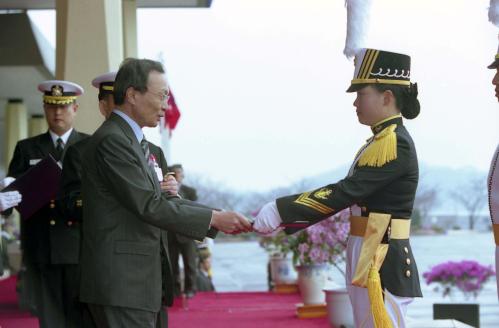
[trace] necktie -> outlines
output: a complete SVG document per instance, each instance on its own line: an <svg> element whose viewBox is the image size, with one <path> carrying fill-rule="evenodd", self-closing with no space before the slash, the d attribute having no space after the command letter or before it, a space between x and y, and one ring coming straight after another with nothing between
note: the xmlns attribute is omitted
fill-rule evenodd
<svg viewBox="0 0 499 328"><path fill-rule="evenodd" d="M151 175L151 177L156 177L156 173L154 169L154 164L151 162L150 157L150 151L149 146L147 141L144 137L140 143L146 162L148 165L149 171ZM158 182L157 185L158 187L159 185L159 180L155 178L153 180Z"/></svg>
<svg viewBox="0 0 499 328"><path fill-rule="evenodd" d="M56 146L55 159L56 161L60 161L61 160L64 148L62 139L60 138L59 137L56 141L57 145Z"/></svg>
<svg viewBox="0 0 499 328"><path fill-rule="evenodd" d="M141 142L140 144L145 157L147 163L149 163L150 152L149 148L148 143L145 137L144 137Z"/></svg>

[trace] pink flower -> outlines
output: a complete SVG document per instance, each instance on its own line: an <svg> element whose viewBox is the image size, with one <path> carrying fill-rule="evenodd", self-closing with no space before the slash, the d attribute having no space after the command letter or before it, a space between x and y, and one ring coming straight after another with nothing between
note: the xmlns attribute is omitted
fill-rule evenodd
<svg viewBox="0 0 499 328"><path fill-rule="evenodd" d="M495 275L495 273L491 266L486 267L475 261L464 260L460 262L450 261L433 266L429 271L423 273L423 277L425 278L427 284L436 283L441 285L444 291L443 296L448 295L453 287L456 287L460 290L468 297L471 293L475 298L483 287L483 284L487 282L491 276Z"/></svg>
<svg viewBox="0 0 499 328"><path fill-rule="evenodd" d="M318 264L329 263L334 264L343 261L345 255L346 243L349 231L349 210L344 210L335 215L320 222L296 234L296 238L290 242L290 247L293 252L295 261L300 262L300 264Z"/></svg>

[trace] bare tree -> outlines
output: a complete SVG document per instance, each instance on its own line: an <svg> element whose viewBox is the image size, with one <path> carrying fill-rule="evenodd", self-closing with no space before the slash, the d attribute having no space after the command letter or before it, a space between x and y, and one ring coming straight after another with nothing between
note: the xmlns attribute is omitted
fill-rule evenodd
<svg viewBox="0 0 499 328"><path fill-rule="evenodd" d="M199 203L226 210L239 210L240 203L242 198L241 194L232 190L226 186L222 184L200 176L194 175L189 176L188 184L197 190L198 200Z"/></svg>
<svg viewBox="0 0 499 328"><path fill-rule="evenodd" d="M420 185L417 191L414 204L413 217L413 224L415 228L421 228L423 219L426 219L431 211L438 202L438 191L436 187L430 186Z"/></svg>
<svg viewBox="0 0 499 328"><path fill-rule="evenodd" d="M303 192L313 188L310 184L303 180L286 187L282 187L263 192L237 191L220 183L198 175L189 175L188 184L197 190L198 202L210 206L221 209L237 211L245 215L250 216L256 213L263 205L280 197L287 195Z"/></svg>
<svg viewBox="0 0 499 328"><path fill-rule="evenodd" d="M459 203L462 207L466 209L468 218L468 225L470 230L474 229L476 219L479 215L480 211L483 210L485 204L487 199L486 180L484 176L480 176L472 179L464 186L458 190L452 191L451 194L455 201Z"/></svg>

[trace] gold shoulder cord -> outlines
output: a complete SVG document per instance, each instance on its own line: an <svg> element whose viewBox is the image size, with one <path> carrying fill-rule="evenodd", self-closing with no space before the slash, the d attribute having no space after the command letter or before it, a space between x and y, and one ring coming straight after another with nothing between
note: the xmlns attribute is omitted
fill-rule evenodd
<svg viewBox="0 0 499 328"><path fill-rule="evenodd" d="M395 131L397 124L392 124L384 129L374 137L374 141L368 146L362 154L358 162L358 166L381 167L387 163L396 159L397 159L397 139Z"/></svg>

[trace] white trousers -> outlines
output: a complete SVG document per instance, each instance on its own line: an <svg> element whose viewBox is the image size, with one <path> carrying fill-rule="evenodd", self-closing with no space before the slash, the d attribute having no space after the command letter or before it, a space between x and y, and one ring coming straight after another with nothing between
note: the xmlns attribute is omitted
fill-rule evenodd
<svg viewBox="0 0 499 328"><path fill-rule="evenodd" d="M497 286L498 300L499 298L499 246L496 245L495 257L496 275Z"/></svg>
<svg viewBox="0 0 499 328"><path fill-rule="evenodd" d="M357 328L374 328L373 318L371 314L370 305L367 289L354 286L351 284L356 268L360 253L361 248L363 241L363 237L349 236L347 247L346 280L346 283L353 310L355 326ZM413 300L413 298L396 296L392 294L385 289L385 306L393 324L394 328L406 328L406 324L405 319L407 307ZM496 257L498 253L496 250Z"/></svg>

